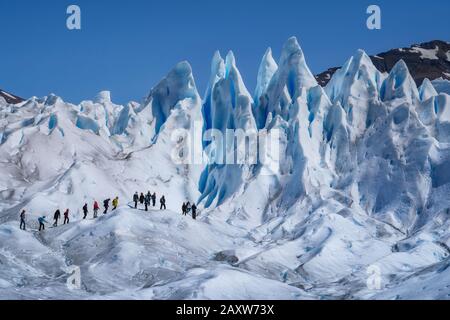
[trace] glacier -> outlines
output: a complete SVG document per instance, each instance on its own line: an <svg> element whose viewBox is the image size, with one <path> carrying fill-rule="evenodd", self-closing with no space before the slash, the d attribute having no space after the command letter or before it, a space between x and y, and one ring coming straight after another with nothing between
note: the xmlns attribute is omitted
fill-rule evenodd
<svg viewBox="0 0 450 320"><path fill-rule="evenodd" d="M238 67L238 60L230 50L224 59L218 51L212 57L210 81L202 98L198 92L192 69L188 62L180 62L141 101L120 105L114 103L108 90L76 106L52 94L42 98L34 97L15 105L0 101L0 299L423 299L450 299L450 102L448 80L427 80L418 88L402 60L387 74L379 72L363 50L358 50L334 75L325 88L320 87L310 70L297 38L287 39L277 63L269 47L262 58L254 92L248 91ZM221 158L236 151L236 145L219 146L195 134L172 139L179 128L193 133L199 123L203 133L213 130L225 134L229 130L280 132L279 141L279 166L268 174L264 164L178 163L173 162L174 151L181 157L191 156L188 145L203 157ZM136 210L129 207L134 191L148 191L167 196L168 211ZM116 196L120 199L119 209L95 219L82 220L82 205ZM71 224L37 232L37 217L44 215L50 217L57 208L71 210ZM199 203L200 215L197 221L181 216L181 204L186 200ZM66 283L72 265L80 268L82 285L79 290L69 289ZM18 216L23 208L27 211L27 231L19 230ZM374 288L369 284L374 276L371 270L376 270L380 287Z"/></svg>

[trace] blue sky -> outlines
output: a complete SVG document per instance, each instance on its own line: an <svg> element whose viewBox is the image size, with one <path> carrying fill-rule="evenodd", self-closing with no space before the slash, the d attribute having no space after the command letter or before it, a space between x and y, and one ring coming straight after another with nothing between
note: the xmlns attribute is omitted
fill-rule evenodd
<svg viewBox="0 0 450 320"><path fill-rule="evenodd" d="M305 1L297 0L229 0L225 1L207 0L167 0L163 1L141 0L38 0L0 0L0 88L25 97L34 95L43 96L53 92L74 103L94 97L99 90L112 90L113 101L123 103L132 100L140 100L178 61L187 60L191 63L199 90L203 94L209 74L211 56L218 48L224 57L230 48L235 53L238 66L250 91L254 90L259 62L267 47L271 46L277 60L283 43L291 36L297 36L306 56L307 61L314 74L333 66L340 65L360 47L370 54L435 39L450 41L450 2L446 0L388 0ZM371 4L378 4L382 10L382 31L369 31L366 27L366 8ZM69 31L66 27L66 9L71 4L80 5L82 17L82 31Z"/></svg>

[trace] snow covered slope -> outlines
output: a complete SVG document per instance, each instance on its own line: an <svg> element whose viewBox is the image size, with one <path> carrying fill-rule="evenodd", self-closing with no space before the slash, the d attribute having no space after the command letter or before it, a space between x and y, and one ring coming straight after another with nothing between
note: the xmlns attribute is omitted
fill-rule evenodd
<svg viewBox="0 0 450 320"><path fill-rule="evenodd" d="M418 89L405 63L400 60L388 74L381 74L363 50L358 51L332 77L324 89L320 86L310 71L297 39L289 38L277 64L268 48L261 62L255 92L249 92L239 72L237 59L231 51L224 60L218 52L213 56L210 81L203 100L197 91L192 70L188 62L181 62L153 89L142 103L131 102L124 106L113 104L110 92L102 92L94 99L74 106L53 95L14 104L0 104L0 287L0 299L62 298L93 299L377 299L450 299L450 276L448 272L450 249L450 98L443 82L425 80ZM201 154L215 157L235 151L235 145L218 151L196 134L198 127L205 132L212 129L222 133L232 130L279 132L279 155L271 148L270 159L279 159L279 166L269 172L264 163L232 164L176 162L173 158L193 156L185 147L191 144ZM167 196L168 211L131 209L128 205L134 192L148 191ZM120 209L94 220L82 220L81 206L116 196L120 197ZM72 210L72 224L38 233L36 223L37 216L50 215L58 208ZM69 266L80 266L83 286L80 290L69 290L66 285ZM197 221L181 216L181 203L187 200L199 203L200 216ZM23 207L28 211L28 231L19 231L18 216ZM181 129L191 133L188 137L175 135ZM376 275L377 288L369 285Z"/></svg>

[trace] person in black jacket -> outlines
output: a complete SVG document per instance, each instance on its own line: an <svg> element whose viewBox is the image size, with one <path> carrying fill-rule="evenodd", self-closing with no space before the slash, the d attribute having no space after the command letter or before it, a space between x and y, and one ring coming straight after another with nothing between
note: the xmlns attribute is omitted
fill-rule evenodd
<svg viewBox="0 0 450 320"><path fill-rule="evenodd" d="M85 205L83 207L83 211L84 217L83 215L83 220L86 219L86 218L88 214L88 205L86 202Z"/></svg>
<svg viewBox="0 0 450 320"><path fill-rule="evenodd" d="M105 209L104 212L104 214L106 214L109 208L109 204L111 200L109 199L105 199L107 200L104 200L103 204Z"/></svg>
<svg viewBox="0 0 450 320"><path fill-rule="evenodd" d="M20 229L25 231L26 230L25 215L26 211L24 210L23 209L20 215Z"/></svg>
<svg viewBox="0 0 450 320"><path fill-rule="evenodd" d="M133 197L133 201L135 204L135 209L137 209L138 202L139 200L139 196L138 192L136 192Z"/></svg>
<svg viewBox="0 0 450 320"><path fill-rule="evenodd" d="M145 201L145 197L143 193L141 193L139 199L140 204L143 205Z"/></svg>
<svg viewBox="0 0 450 320"><path fill-rule="evenodd" d="M185 212L185 214L183 215L187 216L191 209L191 205L189 201L186 203Z"/></svg>
<svg viewBox="0 0 450 320"><path fill-rule="evenodd" d="M64 225L67 224L69 224L70 221L69 216L69 209L66 209L65 213L64 211Z"/></svg>
<svg viewBox="0 0 450 320"><path fill-rule="evenodd" d="M152 204L154 208L156 205L156 192L154 192L152 196Z"/></svg>
<svg viewBox="0 0 450 320"><path fill-rule="evenodd" d="M195 221L197 217L197 206L194 204L196 203L194 203L191 208L192 212L192 217Z"/></svg>
<svg viewBox="0 0 450 320"><path fill-rule="evenodd" d="M151 201L151 195L150 191L146 194L144 202L145 206L145 211L148 211L148 206L150 205Z"/></svg>
<svg viewBox="0 0 450 320"><path fill-rule="evenodd" d="M161 203L160 210L166 210L166 200L164 195L163 195L160 200L160 205Z"/></svg>
<svg viewBox="0 0 450 320"><path fill-rule="evenodd" d="M55 221L53 225L55 227L57 227L58 223L59 218L60 220L61 215L60 211L58 208L54 214L54 221Z"/></svg>

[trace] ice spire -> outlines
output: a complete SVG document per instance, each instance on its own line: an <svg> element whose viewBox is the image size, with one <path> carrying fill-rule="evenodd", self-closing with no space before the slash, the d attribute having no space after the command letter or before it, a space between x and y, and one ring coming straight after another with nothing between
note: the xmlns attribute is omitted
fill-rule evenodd
<svg viewBox="0 0 450 320"><path fill-rule="evenodd" d="M95 103L106 103L111 102L111 95L110 91L100 91L96 96L94 100Z"/></svg>
<svg viewBox="0 0 450 320"><path fill-rule="evenodd" d="M195 100L199 98L194 79L191 66L188 62L184 61L177 64L170 72L157 86L153 88L147 100L147 103L151 103L152 108L152 112L156 120L156 133L159 133L160 128L165 122L169 116L172 109L181 101L187 99L191 99Z"/></svg>
<svg viewBox="0 0 450 320"><path fill-rule="evenodd" d="M221 55L219 51L215 51L211 63L211 71L210 78L207 89L207 92L211 90L214 85L217 81L225 76L225 62Z"/></svg>
<svg viewBox="0 0 450 320"><path fill-rule="evenodd" d="M294 101L301 94L302 89L306 88L306 89L317 85L317 82L306 63L303 52L296 38L297 37L291 37L285 44L282 51L280 62L280 70L283 70L282 75L285 79L288 90L291 97Z"/></svg>
<svg viewBox="0 0 450 320"><path fill-rule="evenodd" d="M376 68L373 64L369 56L362 50L358 50L357 53L348 60L341 69L337 70L330 81L326 86L325 91L333 103L340 102L345 109L350 109L348 105L351 98L355 98L368 100L373 99L378 99L379 93L384 77Z"/></svg>
<svg viewBox="0 0 450 320"><path fill-rule="evenodd" d="M204 130L208 130L212 128L212 121L211 98L212 91L216 83L225 76L225 61L221 56L219 51L216 51L212 59L211 66L211 73L210 78L204 97L203 103L202 110L204 121Z"/></svg>
<svg viewBox="0 0 450 320"><path fill-rule="evenodd" d="M292 36L285 44L283 48L278 68L271 78L264 95L260 96L258 103L257 121L259 129L266 124L269 113L274 119L276 115L280 115L283 119L287 120L289 116L289 108L300 96L305 95L306 90L317 85L317 81L307 66L303 53L296 38Z"/></svg>
<svg viewBox="0 0 450 320"><path fill-rule="evenodd" d="M242 95L248 96L251 101L251 96L245 85L240 72L236 65L236 61L234 55L232 51L231 51L227 54L226 61L226 78L229 78L231 81L231 85L234 86L234 91Z"/></svg>
<svg viewBox="0 0 450 320"><path fill-rule="evenodd" d="M270 46L266 51L263 57L259 68L256 87L254 96L255 104L257 105L260 98L266 90L273 76L279 67L273 58L272 53Z"/></svg>
<svg viewBox="0 0 450 320"><path fill-rule="evenodd" d="M437 96L438 94L436 90L428 78L425 78L420 88L419 89L419 94L421 101L425 101L434 96Z"/></svg>
<svg viewBox="0 0 450 320"><path fill-rule="evenodd" d="M229 51L226 57L225 62L225 69L226 69L225 73L225 77L228 77L229 73L231 69L231 68L236 66L236 62L234 54L232 51Z"/></svg>
<svg viewBox="0 0 450 320"><path fill-rule="evenodd" d="M409 72L408 68L406 64L403 60L399 60L396 64L391 71L388 77L383 84L381 94L383 101L387 101L397 99L406 99L410 103L419 100L419 93L416 85L412 77Z"/></svg>

